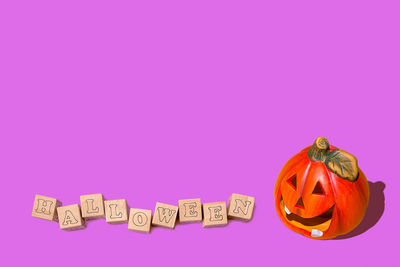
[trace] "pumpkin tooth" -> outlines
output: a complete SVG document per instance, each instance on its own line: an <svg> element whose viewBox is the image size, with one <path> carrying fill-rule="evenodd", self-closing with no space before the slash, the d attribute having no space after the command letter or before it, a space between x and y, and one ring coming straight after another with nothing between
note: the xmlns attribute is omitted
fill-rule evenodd
<svg viewBox="0 0 400 267"><path fill-rule="evenodd" d="M286 204L284 207L285 211L288 215L291 214L291 213L287 207L286 208Z"/></svg>
<svg viewBox="0 0 400 267"><path fill-rule="evenodd" d="M317 229L312 229L311 234L312 237L321 237L323 234L323 232Z"/></svg>

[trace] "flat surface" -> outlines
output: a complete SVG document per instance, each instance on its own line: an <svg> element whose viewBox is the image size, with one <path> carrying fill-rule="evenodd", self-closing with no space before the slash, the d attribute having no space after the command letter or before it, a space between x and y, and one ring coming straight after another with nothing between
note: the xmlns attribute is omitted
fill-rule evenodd
<svg viewBox="0 0 400 267"><path fill-rule="evenodd" d="M162 265L169 259L179 266L244 266L394 266L398 261L400 182L398 171L399 159L399 61L399 1L196 1L17 1L0 1L0 160L1 198L10 201L10 205L2 205L1 233L3 244L1 262L3 266L52 265L69 266L78 262L83 266L93 266ZM368 230L351 238L325 241L311 240L292 232L281 223L275 211L273 189L281 167L291 156L312 143L317 136L325 136L333 144L357 156L362 169L373 184L372 216L364 225ZM200 197L204 203L226 201L233 192L256 197L256 207L250 223L232 221L225 227L204 229L200 223L177 225L174 230L154 226L150 235L128 231L127 224L109 225L103 220L89 221L86 229L72 232L61 231L57 223L34 218L31 214L35 193L58 198L65 205L79 203L79 195L101 192L106 199L126 198L130 207L154 210L157 201L177 205L179 199Z"/></svg>

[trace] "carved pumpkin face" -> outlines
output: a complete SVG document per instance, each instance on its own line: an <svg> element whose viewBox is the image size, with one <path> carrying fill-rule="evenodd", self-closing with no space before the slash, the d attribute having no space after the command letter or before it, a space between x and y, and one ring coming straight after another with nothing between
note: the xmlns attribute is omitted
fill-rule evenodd
<svg viewBox="0 0 400 267"><path fill-rule="evenodd" d="M287 227L296 232L315 239L328 239L350 232L360 223L368 206L369 194L368 182L364 174L359 170L356 158L352 155L344 151L331 146L325 138L319 137L313 145L303 150L287 162L280 173L275 186L275 207L280 218Z"/></svg>

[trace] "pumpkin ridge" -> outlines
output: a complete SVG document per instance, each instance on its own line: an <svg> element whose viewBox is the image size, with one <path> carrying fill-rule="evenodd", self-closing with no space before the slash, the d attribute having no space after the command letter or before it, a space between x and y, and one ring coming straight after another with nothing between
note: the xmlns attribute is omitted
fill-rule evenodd
<svg viewBox="0 0 400 267"><path fill-rule="evenodd" d="M355 183L358 189L361 193L362 194L360 194L365 202L369 203L369 191L367 195L365 191L361 189L361 185L357 182ZM359 175L360 177L360 172Z"/></svg>
<svg viewBox="0 0 400 267"><path fill-rule="evenodd" d="M337 218L337 223L340 233L341 231L341 226L339 222L340 222L340 210L338 206L337 204L336 206L337 198L337 194L334 184L335 186L333 179L332 174L326 165L324 163L324 169L326 174L330 181L330 185L333 193L335 202ZM333 222L333 221L332 221L331 226ZM326 230L329 231L330 229ZM333 220L333 216L332 219Z"/></svg>
<svg viewBox="0 0 400 267"><path fill-rule="evenodd" d="M311 160L307 165L305 169L304 174L302 178L302 180L299 191L300 196L303 195L303 192L305 184L308 178L312 163Z"/></svg>

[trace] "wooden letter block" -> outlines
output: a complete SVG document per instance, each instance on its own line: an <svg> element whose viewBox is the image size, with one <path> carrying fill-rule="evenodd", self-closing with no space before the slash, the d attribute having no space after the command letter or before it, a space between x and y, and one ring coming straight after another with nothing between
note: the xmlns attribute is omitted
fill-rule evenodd
<svg viewBox="0 0 400 267"><path fill-rule="evenodd" d="M85 225L84 221L81 216L80 208L78 204L75 204L66 206L58 207L57 209L57 213L58 213L60 229L67 230L74 230L81 229L85 227Z"/></svg>
<svg viewBox="0 0 400 267"><path fill-rule="evenodd" d="M152 224L172 229L175 227L176 220L178 211L178 207L176 206L166 204L158 202L157 201L156 205L152 222Z"/></svg>
<svg viewBox="0 0 400 267"><path fill-rule="evenodd" d="M205 227L222 226L227 225L228 221L227 220L227 213L226 202L215 202L213 203L204 203L203 206L203 227Z"/></svg>
<svg viewBox="0 0 400 267"><path fill-rule="evenodd" d="M255 199L254 197L238 194L232 194L229 200L228 209L228 217L248 221L252 218L254 208L255 204Z"/></svg>
<svg viewBox="0 0 400 267"><path fill-rule="evenodd" d="M103 195L101 194L90 194L88 195L84 195L80 196L81 205L82 217L86 219L92 219L101 218L105 216L103 199Z"/></svg>
<svg viewBox="0 0 400 267"><path fill-rule="evenodd" d="M152 211L151 210L130 208L130 211L128 225L128 229L133 231L149 233L150 231L152 215Z"/></svg>
<svg viewBox="0 0 400 267"><path fill-rule="evenodd" d="M200 197L195 199L189 199L179 200L178 202L179 212L179 216L180 222L193 222L202 221L202 212L201 201Z"/></svg>
<svg viewBox="0 0 400 267"><path fill-rule="evenodd" d="M119 199L115 200L106 200L104 201L105 211L106 221L109 223L124 223L128 221L128 209L126 199Z"/></svg>
<svg viewBox="0 0 400 267"><path fill-rule="evenodd" d="M32 212L32 216L38 218L44 219L52 221L58 221L57 211L57 207L61 206L62 204L57 199L40 195L36 195L35 198Z"/></svg>

